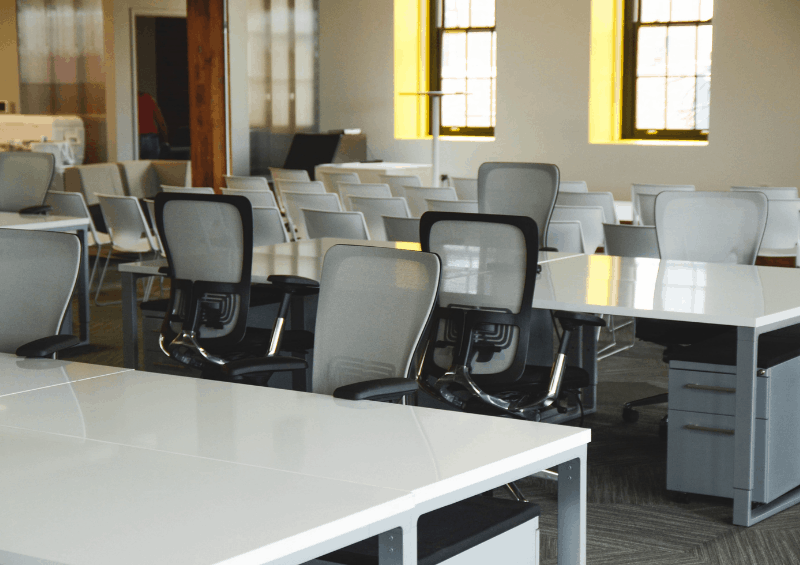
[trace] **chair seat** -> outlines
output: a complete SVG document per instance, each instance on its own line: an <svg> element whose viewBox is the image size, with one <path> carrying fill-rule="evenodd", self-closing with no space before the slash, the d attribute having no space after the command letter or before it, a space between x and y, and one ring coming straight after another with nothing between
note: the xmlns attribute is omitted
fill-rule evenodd
<svg viewBox="0 0 800 565"><path fill-rule="evenodd" d="M112 247L115 252L124 253L147 253L152 251L148 238L141 238L140 240L130 245L122 246L114 244Z"/></svg>
<svg viewBox="0 0 800 565"><path fill-rule="evenodd" d="M417 557L419 565L436 565L470 549L539 516L541 507L534 504L481 496L476 496L430 512L421 516L418 521L417 549ZM319 558L330 562L350 565L378 564L378 537L373 537Z"/></svg>
<svg viewBox="0 0 800 565"><path fill-rule="evenodd" d="M111 242L110 236L106 233L100 232L97 233L97 238L96 240L90 230L87 234L87 243L89 247L97 245L101 246L105 245Z"/></svg>

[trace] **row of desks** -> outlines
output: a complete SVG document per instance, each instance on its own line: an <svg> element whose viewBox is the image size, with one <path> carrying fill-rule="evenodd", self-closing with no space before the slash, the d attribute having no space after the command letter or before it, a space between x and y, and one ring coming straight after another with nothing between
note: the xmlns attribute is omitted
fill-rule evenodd
<svg viewBox="0 0 800 565"><path fill-rule="evenodd" d="M416 525L419 515L548 468L558 466L558 563L583 564L586 559L586 445L590 440L589 430L382 403L345 401L326 396L51 360L27 360L0 353L0 481L4 488L4 510L0 515L0 562L77 564L268 563L297 564L374 535L380 535L386 564L416 564Z"/></svg>

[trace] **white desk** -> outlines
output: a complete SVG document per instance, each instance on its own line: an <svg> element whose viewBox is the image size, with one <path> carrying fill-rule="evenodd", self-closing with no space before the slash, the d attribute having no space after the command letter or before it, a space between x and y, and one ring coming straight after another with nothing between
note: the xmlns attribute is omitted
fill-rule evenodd
<svg viewBox="0 0 800 565"><path fill-rule="evenodd" d="M750 526L800 501L800 486L772 502L753 509L751 502L753 488L756 367L758 335L800 322L800 270L784 268L734 265L592 255L575 257L543 266L534 294L534 307L575 311L582 311L648 318L728 325L738 328L734 468L734 524Z"/></svg>
<svg viewBox="0 0 800 565"><path fill-rule="evenodd" d="M586 444L591 440L589 430L406 406L338 400L326 396L131 371L5 396L0 414L0 482L19 496L20 504L7 503L0 516L0 560L10 554L60 563L220 563L299 563L367 537L394 529L402 558L388 563L416 563L415 524L419 515L552 466L559 466L559 563L585 563Z"/></svg>
<svg viewBox="0 0 800 565"><path fill-rule="evenodd" d="M339 192L328 182L327 173L356 173L362 183L381 183L379 175L416 175L420 177L423 186L432 186L431 165L426 164L410 163L377 162L373 163L347 163L319 165L315 167L315 178L324 182L327 192Z"/></svg>
<svg viewBox="0 0 800 565"><path fill-rule="evenodd" d="M77 283L77 292L79 304L79 336L82 344L89 343L89 322L90 316L87 232L90 221L86 218L82 218L47 215L24 215L8 212L0 212L0 228L30 230L57 231L75 231L81 243L81 259Z"/></svg>

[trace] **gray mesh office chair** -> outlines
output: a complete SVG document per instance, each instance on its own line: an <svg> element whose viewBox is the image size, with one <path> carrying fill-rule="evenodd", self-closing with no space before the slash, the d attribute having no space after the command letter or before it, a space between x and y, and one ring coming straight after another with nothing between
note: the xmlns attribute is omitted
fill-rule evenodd
<svg viewBox="0 0 800 565"><path fill-rule="evenodd" d="M57 352L77 344L79 338L69 335L58 335L76 283L80 260L80 242L74 235L39 231L0 229L0 304L0 352L13 353L25 357L52 357Z"/></svg>
<svg viewBox="0 0 800 565"><path fill-rule="evenodd" d="M537 163L490 163L482 163L479 169L478 180L478 194L479 212L487 214L524 215L532 218L538 227L538 240L542 247L547 247L547 231L558 192L559 182L559 170L556 165Z"/></svg>
<svg viewBox="0 0 800 565"><path fill-rule="evenodd" d="M443 264L442 286L434 315L424 364L418 376L420 388L456 408L474 412L509 415L530 420L539 420L543 411L555 408L565 412L567 394L580 401L577 391L591 383L588 373L580 368L566 366L566 352L572 332L580 326L605 327L605 321L593 315L558 311L553 314L562 326L563 333L555 363L550 367L527 365L532 302L538 264L538 228L531 218L523 216L429 212L422 216L420 228L422 250L438 254Z"/></svg>
<svg viewBox="0 0 800 565"><path fill-rule="evenodd" d="M247 327L248 309L252 303L251 276L253 249L253 217L251 203L244 197L161 193L155 198L156 222L166 251L171 281L170 303L161 330L160 345L165 354L187 365L202 370L204 378L224 379L222 368L232 360L276 355L281 350L299 352L310 347L313 341L311 334L302 330L282 331L292 294L316 292L318 282L300 277L272 275L268 280L281 294L281 304L274 331ZM304 369L305 361L286 361L276 370ZM245 381L251 384L263 384L261 375L255 374Z"/></svg>
<svg viewBox="0 0 800 565"><path fill-rule="evenodd" d="M55 167L55 156L49 153L31 152L0 152L0 211L26 213L43 213L48 210L43 204L48 190L53 179Z"/></svg>

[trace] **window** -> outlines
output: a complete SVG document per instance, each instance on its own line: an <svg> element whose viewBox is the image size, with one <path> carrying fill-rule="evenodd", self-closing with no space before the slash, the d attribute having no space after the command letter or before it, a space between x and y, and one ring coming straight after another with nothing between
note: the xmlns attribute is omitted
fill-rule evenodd
<svg viewBox="0 0 800 565"><path fill-rule="evenodd" d="M713 0L627 0L625 10L625 46L623 68L622 137L633 139L670 139L703 140L708 138L711 74Z"/></svg>
<svg viewBox="0 0 800 565"><path fill-rule="evenodd" d="M496 108L496 53L495 0L431 0L431 21L437 22L431 33L431 69L430 84L431 90L458 93L441 97L441 135L484 136L494 136Z"/></svg>

